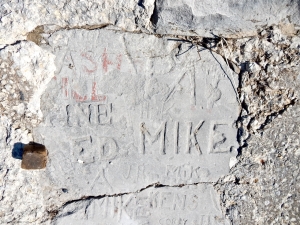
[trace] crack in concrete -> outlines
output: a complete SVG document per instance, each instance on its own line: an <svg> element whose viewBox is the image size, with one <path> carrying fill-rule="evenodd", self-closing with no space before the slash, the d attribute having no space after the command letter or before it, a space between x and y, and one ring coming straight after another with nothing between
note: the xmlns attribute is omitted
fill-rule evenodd
<svg viewBox="0 0 300 225"><path fill-rule="evenodd" d="M291 99L289 104L284 105L283 108L275 112L274 112L267 116L265 121L260 127L258 130L259 131L263 130L268 124L272 123L272 121L278 117L278 116L283 114L289 107L293 107L296 103L299 100L296 98L292 98L294 99Z"/></svg>
<svg viewBox="0 0 300 225"><path fill-rule="evenodd" d="M183 41L191 43L195 46L199 45L218 54L223 57L225 57L212 49L216 46L211 46L211 43L214 42L218 43L218 40L221 40L220 37L212 38L208 38L203 36L193 35L180 35L164 33L156 33L154 28L153 31L146 32L141 30L131 31L123 29L111 23L104 23L102 24L87 25L79 26L66 26L62 27L58 25L52 24L50 25L58 27L58 28L52 30L46 31L47 26L51 26L48 24L44 24L36 26L33 30L25 34L24 36L29 37L27 36L37 32L38 35L45 34L49 34L50 36L55 33L62 30L84 29L85 30L98 30L106 28L113 31L118 32L130 33L139 34L153 35L158 38L167 37L174 38L178 38L172 40L177 41ZM156 16L155 10L157 12L156 4L156 0L154 1L155 6L151 18ZM21 41L27 40L25 39L23 40L18 40L13 43L8 45L13 45ZM152 19L150 19L152 24L155 29L156 23L152 23ZM230 38L233 39L241 39L246 37L242 37L240 38ZM32 41L31 38L26 41ZM0 51L7 46L0 49ZM43 28L43 30L40 29Z"/></svg>
<svg viewBox="0 0 300 225"><path fill-rule="evenodd" d="M14 46L19 44L23 41L27 41L25 40L16 40L18 41L13 42L15 43L9 44L4 45L4 47L0 48L0 51L4 50L8 47L10 46Z"/></svg>
<svg viewBox="0 0 300 225"><path fill-rule="evenodd" d="M133 192L128 192L111 194L107 194L92 196L94 195L88 196L82 196L81 198L70 200L66 202L61 206L58 208L54 210L48 211L48 213L53 221L61 210L62 211L65 207L66 207L71 204L82 201L88 201L97 199L101 199L107 197L111 198L128 195L131 194L136 194L141 192L145 190L153 187L154 188L166 188L164 187L173 188L181 188L187 186L196 186L200 184L210 184L214 185L217 183L215 182L199 182L187 184L167 185L156 182L138 190Z"/></svg>

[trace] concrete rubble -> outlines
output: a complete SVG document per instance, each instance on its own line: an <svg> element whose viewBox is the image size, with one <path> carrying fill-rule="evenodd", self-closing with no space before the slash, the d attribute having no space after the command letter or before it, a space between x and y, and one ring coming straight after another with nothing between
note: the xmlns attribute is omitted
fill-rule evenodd
<svg viewBox="0 0 300 225"><path fill-rule="evenodd" d="M180 1L144 0L134 1L55 1L5 1L0 6L0 132L0 224L150 224L174 225L241 224L299 224L299 148L299 93L300 3L291 0L275 1ZM20 167L23 151L30 142L42 144L47 148L47 168L27 170Z"/></svg>

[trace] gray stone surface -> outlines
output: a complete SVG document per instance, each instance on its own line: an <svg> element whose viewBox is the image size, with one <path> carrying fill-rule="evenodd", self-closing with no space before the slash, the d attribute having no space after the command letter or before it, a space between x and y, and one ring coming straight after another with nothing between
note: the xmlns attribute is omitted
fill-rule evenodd
<svg viewBox="0 0 300 225"><path fill-rule="evenodd" d="M218 35L228 37L240 37L256 35L258 31L275 24L281 24L285 26L294 26L299 30L299 2L291 0L277 0L273 1L255 0L236 0L230 1L220 0L212 2L208 0L202 1L183 0L177 1L154 0L122 1L111 1L100 2L96 0L88 1L67 0L59 1L55 0L31 1L5 0L1 2L0 17L0 48L5 45L14 43L20 40L28 40L28 34L41 26L43 31L52 33L54 30L73 28L94 29L108 25L112 25L119 29L134 32L143 32L150 33L157 32L163 34L180 34L211 37Z"/></svg>
<svg viewBox="0 0 300 225"><path fill-rule="evenodd" d="M237 83L237 75L232 73L227 67L224 60L216 54L204 49L200 52L201 60L196 49L188 50L188 44L182 44L181 49L184 53L178 55L178 42L153 36L136 34L123 34L119 32L107 30L95 31L74 30L56 32L48 41L56 57L56 74L44 92L41 102L44 122L34 129L35 140L45 145L49 152L49 162L46 169L43 184L51 186L53 190L65 189L69 192L57 198L57 203L87 196L134 192L154 183L171 186L210 182L215 182L229 171L230 158L237 154L237 146L235 121L238 116L239 107L233 85ZM50 190L46 195L52 195ZM148 50L142 51L142 47Z"/></svg>
<svg viewBox="0 0 300 225"><path fill-rule="evenodd" d="M229 38L244 37L256 35L264 28L276 24L283 24L286 26L296 26L299 30L300 21L299 12L300 6L298 1L286 0L264 1L266 0L236 0L228 1L220 0L216 1L206 0L202 1L186 0L175 1L169 0L157 0L156 3L155 18L156 30L158 33L179 34L198 36L214 37L214 35L227 37Z"/></svg>
<svg viewBox="0 0 300 225"><path fill-rule="evenodd" d="M205 225L213 224L299 224L299 199L298 192L299 130L298 126L299 108L299 1L165 1L81 1L5 1L0 4L0 224L177 224ZM24 145L31 141L43 143L49 151L46 169L29 171L20 168Z"/></svg>
<svg viewBox="0 0 300 225"><path fill-rule="evenodd" d="M45 30L50 32L54 30L79 27L86 29L93 29L109 25L114 25L121 29L132 31L149 30L150 20L154 6L154 0L130 1L111 1L111 0L103 2L95 0L89 1L66 0L62 1L54 0L46 0L40 1L36 0L32 1L5 0L1 2L0 17L0 45L12 44L19 40L27 40L27 35L37 27L45 25Z"/></svg>

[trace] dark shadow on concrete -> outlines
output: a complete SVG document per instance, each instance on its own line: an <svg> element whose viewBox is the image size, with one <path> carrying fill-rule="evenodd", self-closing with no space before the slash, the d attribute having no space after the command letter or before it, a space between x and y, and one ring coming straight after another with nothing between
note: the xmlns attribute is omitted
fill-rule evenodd
<svg viewBox="0 0 300 225"><path fill-rule="evenodd" d="M150 20L154 28L154 32L156 32L156 29L159 17L158 14L157 2L156 1L158 0L155 0L154 3L154 8L152 14L150 18Z"/></svg>
<svg viewBox="0 0 300 225"><path fill-rule="evenodd" d="M26 145L20 142L18 142L14 144L12 151L12 157L16 159L20 159L22 160L24 145Z"/></svg>
<svg viewBox="0 0 300 225"><path fill-rule="evenodd" d="M138 6L143 7L141 8L145 9L144 2L144 0L139 0L138 2Z"/></svg>

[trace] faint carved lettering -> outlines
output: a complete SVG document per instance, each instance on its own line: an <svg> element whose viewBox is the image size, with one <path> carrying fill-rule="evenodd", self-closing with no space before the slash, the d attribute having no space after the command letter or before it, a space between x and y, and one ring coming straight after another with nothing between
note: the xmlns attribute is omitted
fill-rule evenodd
<svg viewBox="0 0 300 225"><path fill-rule="evenodd" d="M185 208L186 195L181 195L180 197L180 194L174 194L173 206L173 210L179 209L180 210L184 210Z"/></svg>
<svg viewBox="0 0 300 225"><path fill-rule="evenodd" d="M227 138L225 134L226 130L228 130L228 125L226 124L217 123L213 125L211 136L212 136L211 141L211 148L210 152L213 153L225 153L230 151L230 146L227 145Z"/></svg>
<svg viewBox="0 0 300 225"><path fill-rule="evenodd" d="M179 122L177 121L175 121L174 128L174 153L177 154L179 153L179 148L178 150L179 146Z"/></svg>
<svg viewBox="0 0 300 225"><path fill-rule="evenodd" d="M197 140L197 134L200 129L202 126L204 122L204 120L198 123L194 129L193 130L193 126L192 122L189 122L188 125L187 133L188 135L187 139L187 144L186 153L189 154L191 153L191 147L195 147L197 150L199 155L203 153L202 152L199 144Z"/></svg>
<svg viewBox="0 0 300 225"><path fill-rule="evenodd" d="M110 160L114 158L118 153L118 146L116 142L113 138L108 138L102 138L100 139L100 143L98 145L100 149L100 153L102 161L103 160Z"/></svg>
<svg viewBox="0 0 300 225"><path fill-rule="evenodd" d="M180 76L174 83L173 86L169 92L164 100L165 103L169 101L177 91L177 90L181 90L180 84L186 75L187 74L189 74L190 80L190 89L191 101L190 99L191 105L196 105L196 90L195 75L195 71L190 70Z"/></svg>
<svg viewBox="0 0 300 225"><path fill-rule="evenodd" d="M100 104L96 105L92 104L82 104L76 103L78 104L67 105L66 107L67 121L68 126L72 127L73 126L91 126L100 125L111 124L112 118L111 119L112 108L112 104Z"/></svg>
<svg viewBox="0 0 300 225"><path fill-rule="evenodd" d="M146 136L148 141L151 145L159 139L160 139L159 153L163 155L163 154L167 154L165 152L165 138L166 126L166 122L162 122L162 124L161 125L153 136L148 130L145 125L145 123L142 123L140 127L141 131L141 143L140 152L143 154L145 154L146 138Z"/></svg>
<svg viewBox="0 0 300 225"><path fill-rule="evenodd" d="M214 82L212 82L214 83L209 85L207 100L208 98L207 103L207 107L208 109L212 109L216 103L218 101L219 101L222 95L222 94L219 88L218 89L219 80Z"/></svg>
<svg viewBox="0 0 300 225"><path fill-rule="evenodd" d="M160 207L166 209L171 209L172 207L173 193L171 192L161 192L160 195L161 196L160 203Z"/></svg>

